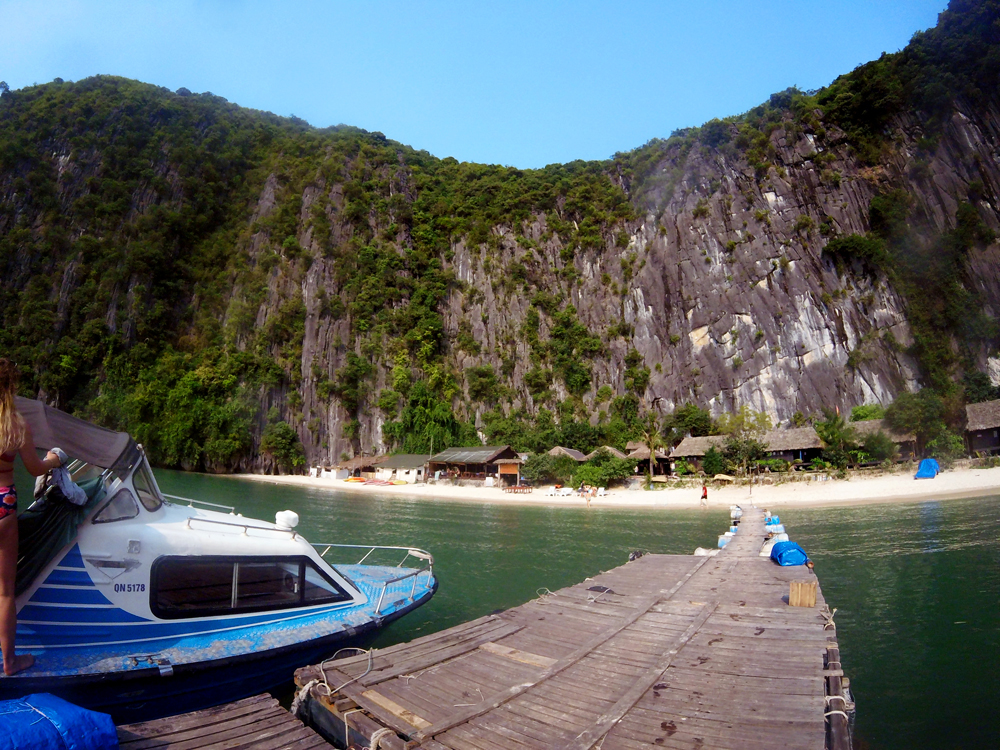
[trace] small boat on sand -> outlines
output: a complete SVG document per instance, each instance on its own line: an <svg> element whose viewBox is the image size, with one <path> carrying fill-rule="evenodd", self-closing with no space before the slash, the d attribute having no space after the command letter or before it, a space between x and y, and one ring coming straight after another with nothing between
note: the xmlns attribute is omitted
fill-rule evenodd
<svg viewBox="0 0 1000 750"><path fill-rule="evenodd" d="M19 516L21 535L16 593L18 650L36 655L35 667L0 681L0 701L48 691L76 704L111 714L118 723L141 721L234 701L289 683L295 668L323 660L341 648L366 646L382 627L428 601L437 589L431 554L417 548L308 543L295 529L299 518L293 511L278 512L274 523L246 518L226 506L167 495L159 487L141 446L127 435L99 428L36 401L17 398L17 408L30 424L38 448L60 447L74 460L66 467L87 496L82 506L71 504L56 486L45 488L34 505Z"/></svg>

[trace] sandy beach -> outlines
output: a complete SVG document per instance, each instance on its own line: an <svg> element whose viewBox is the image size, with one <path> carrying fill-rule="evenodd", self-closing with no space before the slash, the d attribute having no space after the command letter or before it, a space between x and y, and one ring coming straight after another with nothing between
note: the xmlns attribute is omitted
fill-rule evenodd
<svg viewBox="0 0 1000 750"><path fill-rule="evenodd" d="M792 481L759 485L709 486L709 507L722 508L751 501L770 507L792 506L807 507L872 503L936 501L1000 493L1000 467L994 468L959 468L944 471L933 479L915 480L910 472L871 477L852 476L847 479ZM456 486L445 484L372 485L303 476L279 476L240 474L232 477L259 482L300 486L319 490L434 500L543 505L566 507L586 507L586 500L578 496L559 497L547 495L548 487L537 487L529 494L512 494L495 487ZM640 507L699 508L700 485L690 484L683 487L665 487L650 491L615 488L609 490L607 496L592 499L591 507Z"/></svg>

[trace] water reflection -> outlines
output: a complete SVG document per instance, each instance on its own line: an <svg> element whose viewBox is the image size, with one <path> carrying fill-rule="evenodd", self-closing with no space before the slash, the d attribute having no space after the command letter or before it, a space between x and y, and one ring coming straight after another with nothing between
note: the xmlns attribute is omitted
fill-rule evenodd
<svg viewBox="0 0 1000 750"><path fill-rule="evenodd" d="M943 521L943 515L941 505L938 501L924 503L919 506L919 513L921 521L921 528L924 534L924 544L922 551L926 553L935 552L943 549L937 533L941 528Z"/></svg>

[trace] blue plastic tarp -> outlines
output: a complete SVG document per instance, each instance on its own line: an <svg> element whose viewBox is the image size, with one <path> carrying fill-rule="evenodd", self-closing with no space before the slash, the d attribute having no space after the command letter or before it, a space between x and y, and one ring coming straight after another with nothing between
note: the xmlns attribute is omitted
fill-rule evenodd
<svg viewBox="0 0 1000 750"><path fill-rule="evenodd" d="M935 478L940 471L938 463L934 458L927 458L922 460L915 475L914 479L931 478Z"/></svg>
<svg viewBox="0 0 1000 750"><path fill-rule="evenodd" d="M82 708L50 694L40 692L16 700L0 701L0 750L114 750L119 747L116 729L110 716Z"/></svg>
<svg viewBox="0 0 1000 750"><path fill-rule="evenodd" d="M791 566L804 565L808 560L807 555L798 544L790 541L776 542L772 548L770 556L772 560L782 566Z"/></svg>

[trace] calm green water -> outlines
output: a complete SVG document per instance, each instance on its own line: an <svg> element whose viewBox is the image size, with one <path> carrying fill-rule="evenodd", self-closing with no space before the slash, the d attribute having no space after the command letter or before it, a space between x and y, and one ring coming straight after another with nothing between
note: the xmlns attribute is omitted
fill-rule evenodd
<svg viewBox="0 0 1000 750"><path fill-rule="evenodd" d="M1000 736L1000 496L936 503L881 505L815 510L783 510L780 514L790 534L813 557L826 600L835 608L842 658L858 704L855 748L999 748ZM525 602L542 587L554 590L624 563L630 550L688 554L697 546L712 547L728 520L727 512L544 508L515 505L462 503L364 496L162 471L156 473L164 492L232 505L246 515L271 520L279 509L293 508L301 517L300 529L310 541L418 546L433 552L440 590L431 602L386 629L377 646L406 640Z"/></svg>

